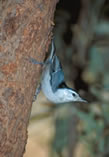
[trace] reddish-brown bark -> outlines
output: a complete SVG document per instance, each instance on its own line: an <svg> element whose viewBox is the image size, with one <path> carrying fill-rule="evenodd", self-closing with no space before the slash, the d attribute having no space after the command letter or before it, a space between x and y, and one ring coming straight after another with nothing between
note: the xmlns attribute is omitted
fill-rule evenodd
<svg viewBox="0 0 109 157"><path fill-rule="evenodd" d="M0 157L19 157L23 156L24 151L27 140L27 128L30 114L31 110L32 99L35 92L36 84L40 76L41 72L41 65L34 65L28 62L25 58L30 56L38 60L43 61L45 54L46 50L48 50L49 42L50 44L51 33L53 26L53 21L54 11L56 6L57 0L52 0L54 1L48 0L44 1L38 0L7 0L3 1L0 1Z"/></svg>

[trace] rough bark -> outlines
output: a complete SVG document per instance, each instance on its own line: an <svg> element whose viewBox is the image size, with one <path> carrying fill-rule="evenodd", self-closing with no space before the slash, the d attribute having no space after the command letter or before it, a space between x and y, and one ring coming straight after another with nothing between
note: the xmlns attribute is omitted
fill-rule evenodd
<svg viewBox="0 0 109 157"><path fill-rule="evenodd" d="M40 0L7 0L3 1L1 0L0 3L0 157L19 157L23 156L24 151L27 140L27 129L31 108L33 96L35 92L36 85L41 73L41 65L34 65L28 62L25 58L30 56L34 58L39 61L43 61L50 42L52 27L53 29L53 20L54 12L57 0L52 0L54 1L48 0L44 1Z"/></svg>

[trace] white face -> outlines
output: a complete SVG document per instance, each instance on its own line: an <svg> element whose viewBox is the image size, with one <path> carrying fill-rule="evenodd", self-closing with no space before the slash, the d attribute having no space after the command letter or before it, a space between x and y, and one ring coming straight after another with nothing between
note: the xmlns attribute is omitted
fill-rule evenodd
<svg viewBox="0 0 109 157"><path fill-rule="evenodd" d="M56 96L60 97L60 102L64 103L71 102L87 102L79 96L79 94L74 91L70 89L66 89L62 88L64 89L59 89L58 91L58 95Z"/></svg>
<svg viewBox="0 0 109 157"><path fill-rule="evenodd" d="M79 95L79 94L74 91L71 91L70 89L69 94L70 97L70 94L73 101L78 101L78 102L82 101L82 99Z"/></svg>

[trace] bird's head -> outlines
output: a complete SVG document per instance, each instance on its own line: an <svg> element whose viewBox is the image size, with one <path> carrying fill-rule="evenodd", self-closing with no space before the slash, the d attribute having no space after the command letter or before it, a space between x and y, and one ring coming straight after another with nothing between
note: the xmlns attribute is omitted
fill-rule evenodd
<svg viewBox="0 0 109 157"><path fill-rule="evenodd" d="M87 103L87 101L81 98L79 94L75 91L72 89L68 88L59 89L62 91L60 91L61 95L60 96L62 102L63 100L63 104L65 101L65 103L70 102L82 102Z"/></svg>

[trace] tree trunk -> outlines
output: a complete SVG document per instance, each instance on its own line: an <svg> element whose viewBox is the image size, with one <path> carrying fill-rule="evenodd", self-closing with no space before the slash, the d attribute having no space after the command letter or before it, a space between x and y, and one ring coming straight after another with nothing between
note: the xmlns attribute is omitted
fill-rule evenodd
<svg viewBox="0 0 109 157"><path fill-rule="evenodd" d="M45 57L45 53L48 49L49 44L52 33L51 33L53 26L53 18L57 0L47 0L43 1L39 0L4 0L6 1L1 0L0 3L0 157L22 157L24 152L27 139L27 128L30 115L33 96L35 92L36 86L41 73L41 66L32 64L25 58L30 57L34 58L39 61L43 61L44 57Z"/></svg>

